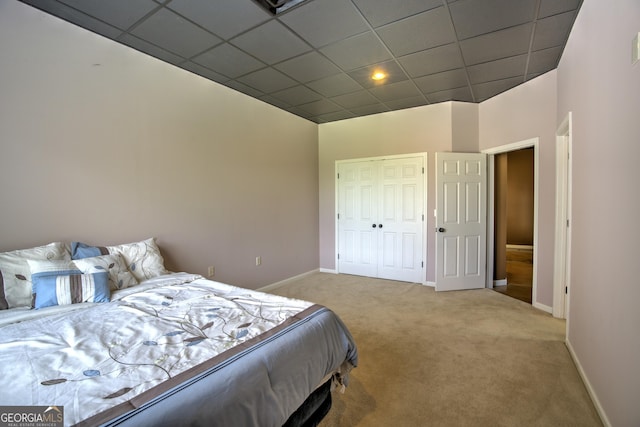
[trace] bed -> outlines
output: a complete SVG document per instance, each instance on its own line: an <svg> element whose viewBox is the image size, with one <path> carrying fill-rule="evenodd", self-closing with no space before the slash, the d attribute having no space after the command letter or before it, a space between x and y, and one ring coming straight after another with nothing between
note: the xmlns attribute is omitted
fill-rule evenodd
<svg viewBox="0 0 640 427"><path fill-rule="evenodd" d="M272 426L315 425L329 410L332 389L346 387L350 370L358 364L357 348L347 328L330 309L310 302L286 298L216 282L195 274L167 272L154 239L141 242L111 247L97 247L74 243L71 247L60 243L0 255L0 308L0 345L0 406L37 406L62 408L65 425L171 426L192 425L223 426ZM15 306L26 294L25 289L16 290L16 284L32 288L28 306Z"/></svg>

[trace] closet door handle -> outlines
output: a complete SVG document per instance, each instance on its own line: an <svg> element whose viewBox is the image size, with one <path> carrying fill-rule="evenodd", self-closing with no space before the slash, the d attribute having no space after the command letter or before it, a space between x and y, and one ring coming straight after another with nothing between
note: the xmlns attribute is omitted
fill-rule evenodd
<svg viewBox="0 0 640 427"><path fill-rule="evenodd" d="M372 224L372 228L376 228L378 226L376 224Z"/></svg>
<svg viewBox="0 0 640 427"><path fill-rule="evenodd" d="M437 228L437 232L440 232L441 233L446 231L444 228L440 227L441 228Z"/></svg>
<svg viewBox="0 0 640 427"><path fill-rule="evenodd" d="M381 224L377 225L380 227L378 228L383 228L383 225Z"/></svg>

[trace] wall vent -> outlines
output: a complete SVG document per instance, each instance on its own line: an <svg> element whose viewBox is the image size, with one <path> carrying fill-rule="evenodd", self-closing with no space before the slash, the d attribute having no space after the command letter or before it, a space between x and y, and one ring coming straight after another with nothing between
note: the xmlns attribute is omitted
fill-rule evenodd
<svg viewBox="0 0 640 427"><path fill-rule="evenodd" d="M273 15L278 15L295 6L308 0L253 0Z"/></svg>

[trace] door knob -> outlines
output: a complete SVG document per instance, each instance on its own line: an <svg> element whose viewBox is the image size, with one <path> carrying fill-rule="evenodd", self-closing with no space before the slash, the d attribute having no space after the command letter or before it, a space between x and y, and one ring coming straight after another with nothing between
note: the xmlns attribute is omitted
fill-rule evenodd
<svg viewBox="0 0 640 427"><path fill-rule="evenodd" d="M376 228L378 226L376 224L372 224L372 228Z"/></svg>
<svg viewBox="0 0 640 427"><path fill-rule="evenodd" d="M446 231L444 228L440 227L438 229L437 227L437 232L440 232L441 233Z"/></svg>
<svg viewBox="0 0 640 427"><path fill-rule="evenodd" d="M383 228L383 225L381 224L378 225L379 228Z"/></svg>

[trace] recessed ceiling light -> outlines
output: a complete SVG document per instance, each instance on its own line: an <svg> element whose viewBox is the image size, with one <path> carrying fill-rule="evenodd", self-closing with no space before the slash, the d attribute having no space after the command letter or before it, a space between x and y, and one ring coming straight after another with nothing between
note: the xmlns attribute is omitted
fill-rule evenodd
<svg viewBox="0 0 640 427"><path fill-rule="evenodd" d="M381 71L377 71L373 73L371 77L373 80L378 81L385 79L387 76L385 72Z"/></svg>

